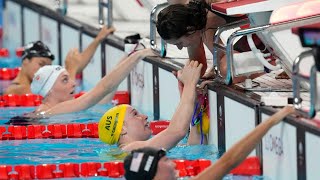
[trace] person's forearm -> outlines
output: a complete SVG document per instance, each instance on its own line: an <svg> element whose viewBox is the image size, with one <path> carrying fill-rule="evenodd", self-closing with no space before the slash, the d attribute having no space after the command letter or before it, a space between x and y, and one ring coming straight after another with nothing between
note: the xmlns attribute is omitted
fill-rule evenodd
<svg viewBox="0 0 320 180"><path fill-rule="evenodd" d="M181 134L186 134L189 128L189 127L194 109L194 104L196 96L196 87L195 85L191 85L186 84L184 87L180 102L170 122L170 124L169 128L173 131L177 131L183 133Z"/></svg>
<svg viewBox="0 0 320 180"><path fill-rule="evenodd" d="M111 102L116 92L116 89L119 87L117 86L114 91L113 91L105 96L100 102L99 100L99 104L106 104ZM123 63L124 63L127 57L128 56L124 56L118 63L117 66L118 66Z"/></svg>
<svg viewBox="0 0 320 180"><path fill-rule="evenodd" d="M140 59L144 57L141 52L136 52L130 56L123 62L119 64L106 76L97 84L95 88L92 89L92 93L89 94L93 97L90 97L90 104L95 104L99 101L105 96L115 90L120 83L129 75L132 69L136 66Z"/></svg>
<svg viewBox="0 0 320 180"><path fill-rule="evenodd" d="M102 100L97 103L99 104L106 104L111 103L116 92L117 87L115 90L105 96Z"/></svg>
<svg viewBox="0 0 320 180"><path fill-rule="evenodd" d="M76 73L78 73L82 72L84 68L85 68L92 58L96 50L100 44L100 42L96 37L89 45L81 54L81 64L80 64L78 69Z"/></svg>
<svg viewBox="0 0 320 180"><path fill-rule="evenodd" d="M126 60L118 65L107 75L102 78L99 82L92 90L78 98L70 101L66 101L62 103L58 106L54 106L48 113L51 114L55 114L66 113L84 110L96 104L104 97L108 94L115 90L120 83L128 76L130 72L135 66L139 61L141 59L145 57L143 53L138 51L138 52L134 53L130 56L126 58Z"/></svg>
<svg viewBox="0 0 320 180"><path fill-rule="evenodd" d="M75 81L76 80L77 70L76 68L71 68L67 67L69 68L66 67L69 74L69 77L73 80Z"/></svg>
<svg viewBox="0 0 320 180"><path fill-rule="evenodd" d="M284 108L260 124L253 130L239 141L230 148L217 162L200 174L194 179L203 179L201 178L210 179L220 179L224 176L246 158L249 153L253 150L267 132L272 127L278 122L289 114L291 113Z"/></svg>

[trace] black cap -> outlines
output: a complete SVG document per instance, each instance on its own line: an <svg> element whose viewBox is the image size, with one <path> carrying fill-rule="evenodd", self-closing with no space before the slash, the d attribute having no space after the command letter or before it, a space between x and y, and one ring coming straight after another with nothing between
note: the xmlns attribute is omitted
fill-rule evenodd
<svg viewBox="0 0 320 180"><path fill-rule="evenodd" d="M44 57L48 58L52 60L54 60L54 56L51 52L49 48L41 41L34 41L36 42L31 42L27 44L24 48L23 54L22 56L22 60L26 58L39 57Z"/></svg>
<svg viewBox="0 0 320 180"><path fill-rule="evenodd" d="M160 159L166 155L166 151L163 149L158 149L147 147L139 149L138 149L131 152L131 154L126 157L124 161L125 175L126 180L152 180L156 174L158 163Z"/></svg>

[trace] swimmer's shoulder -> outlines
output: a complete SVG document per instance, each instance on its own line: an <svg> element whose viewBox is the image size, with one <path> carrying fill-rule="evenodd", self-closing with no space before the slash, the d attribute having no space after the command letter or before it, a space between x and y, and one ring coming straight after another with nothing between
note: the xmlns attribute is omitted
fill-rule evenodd
<svg viewBox="0 0 320 180"><path fill-rule="evenodd" d="M8 88L4 91L4 94L16 94L20 95L25 94L29 94L31 93L30 86L22 84L17 83L13 83L11 84L10 84Z"/></svg>

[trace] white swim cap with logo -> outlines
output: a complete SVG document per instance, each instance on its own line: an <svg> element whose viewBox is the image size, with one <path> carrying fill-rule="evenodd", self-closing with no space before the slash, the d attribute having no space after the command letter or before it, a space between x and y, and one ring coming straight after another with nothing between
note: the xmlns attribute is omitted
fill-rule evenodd
<svg viewBox="0 0 320 180"><path fill-rule="evenodd" d="M35 73L31 85L31 90L33 94L38 94L44 97L46 97L46 96L53 86L58 77L62 72L66 71L66 69L61 66L57 65L47 65L42 67Z"/></svg>

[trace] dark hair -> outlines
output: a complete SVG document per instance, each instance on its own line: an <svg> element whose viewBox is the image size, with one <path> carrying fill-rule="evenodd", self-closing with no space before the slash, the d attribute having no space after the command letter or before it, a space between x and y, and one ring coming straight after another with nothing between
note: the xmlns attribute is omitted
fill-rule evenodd
<svg viewBox="0 0 320 180"><path fill-rule="evenodd" d="M207 17L207 6L206 2L202 1L192 1L187 4L176 4L170 5L159 12L156 27L157 25L157 30L161 37L165 40L171 39L172 38L177 39L191 32L198 30L204 29L206 25Z"/></svg>
<svg viewBox="0 0 320 180"><path fill-rule="evenodd" d="M51 59L52 61L54 60L54 56L51 52L49 48L41 41L34 41L36 42L31 42L27 44L24 48L23 54L21 59L24 60L26 58L31 59L33 57L45 57Z"/></svg>

